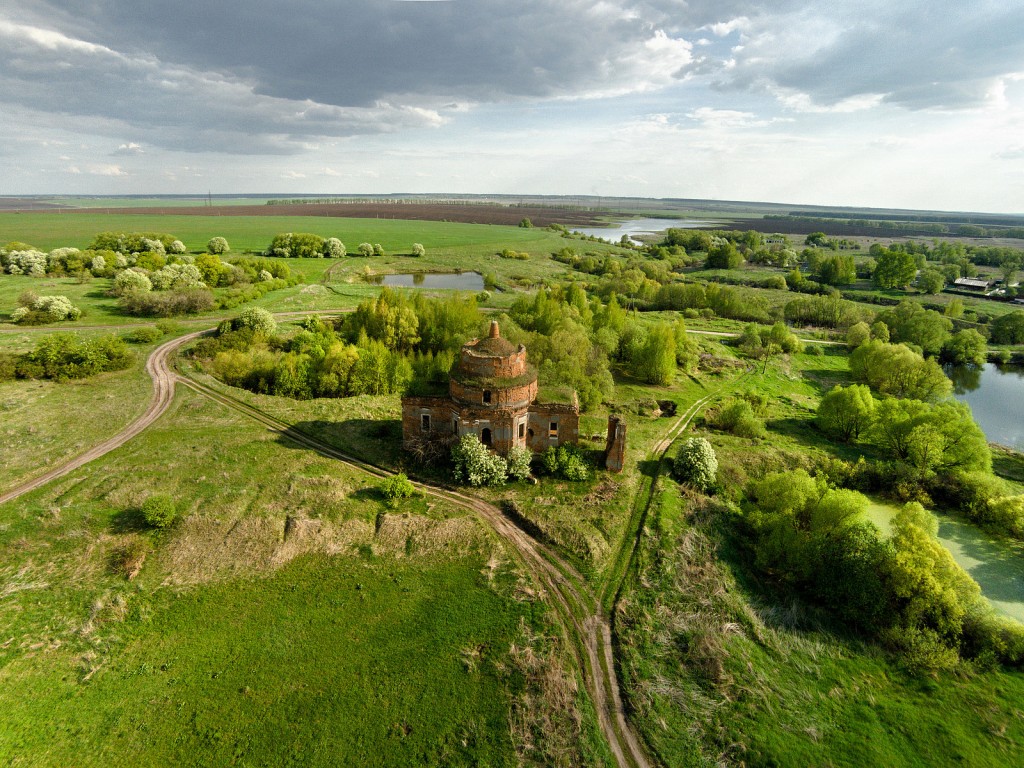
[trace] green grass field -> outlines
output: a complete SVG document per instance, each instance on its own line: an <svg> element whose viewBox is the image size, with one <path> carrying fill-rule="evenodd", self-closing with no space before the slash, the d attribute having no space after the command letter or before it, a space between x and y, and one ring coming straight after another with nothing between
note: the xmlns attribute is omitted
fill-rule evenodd
<svg viewBox="0 0 1024 768"><path fill-rule="evenodd" d="M529 596L524 577L489 530L463 510L415 497L394 509L385 505L370 477L304 450L216 404L184 391L158 424L116 452L0 510L0 544L7 554L0 569L0 705L8 714L0 723L0 761L38 765L208 765L212 764L513 765L518 752L543 763L546 746L555 744L588 763L594 759L595 735L570 695L565 709L549 706L543 694L554 683L576 690L571 674L540 675L536 664L562 669L545 607ZM155 491L175 496L182 519L165 534L146 530L137 511L142 500ZM115 572L123 551L134 546L149 552L133 583Z"/></svg>

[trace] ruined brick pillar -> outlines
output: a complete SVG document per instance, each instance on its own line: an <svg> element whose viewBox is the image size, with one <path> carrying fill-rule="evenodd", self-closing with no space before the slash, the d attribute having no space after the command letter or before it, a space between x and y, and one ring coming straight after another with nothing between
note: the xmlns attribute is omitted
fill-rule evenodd
<svg viewBox="0 0 1024 768"><path fill-rule="evenodd" d="M626 424L620 416L610 415L608 419L608 428L604 461L607 470L618 473L624 469L626 446Z"/></svg>

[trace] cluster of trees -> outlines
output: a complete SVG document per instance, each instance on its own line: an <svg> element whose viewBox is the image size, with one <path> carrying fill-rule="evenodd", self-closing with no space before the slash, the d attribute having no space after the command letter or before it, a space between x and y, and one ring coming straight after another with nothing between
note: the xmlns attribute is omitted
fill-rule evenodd
<svg viewBox="0 0 1024 768"><path fill-rule="evenodd" d="M997 619L981 598L979 589L936 538L937 521L918 504L911 501L892 519L892 535L884 539L876 527L865 519L869 499L854 490L833 488L821 478L811 478L804 470L769 474L751 485L742 517L757 569L831 609L844 623L885 642L912 664L923 668L950 668L963 656L975 656L985 653L1018 664L1024 657L1024 633Z"/></svg>
<svg viewBox="0 0 1024 768"><path fill-rule="evenodd" d="M32 351L22 354L0 353L0 381L16 378L48 379L61 380L84 378L106 371L123 370L133 363L134 355L123 340L113 335L81 340L75 334L62 333L44 336Z"/></svg>
<svg viewBox="0 0 1024 768"><path fill-rule="evenodd" d="M375 256L380 257L385 255L385 250L380 243L361 243L354 252L349 253L344 243L335 237L324 238L312 233L297 233L290 232L276 234L263 254L267 256L290 258L340 258L347 255L369 257ZM422 243L412 243L409 255L415 257L422 257L427 253Z"/></svg>
<svg viewBox="0 0 1024 768"><path fill-rule="evenodd" d="M67 297L62 295L40 296L33 291L27 290L21 293L18 298L18 305L11 314L10 321L17 324L36 325L69 320L78 320L81 316L81 310L73 305Z"/></svg>

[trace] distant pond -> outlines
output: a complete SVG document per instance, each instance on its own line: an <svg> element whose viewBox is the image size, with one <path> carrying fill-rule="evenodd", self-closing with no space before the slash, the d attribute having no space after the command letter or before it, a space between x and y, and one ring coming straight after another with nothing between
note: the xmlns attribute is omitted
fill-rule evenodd
<svg viewBox="0 0 1024 768"><path fill-rule="evenodd" d="M950 368L946 370L954 385L954 398L971 406L974 418L990 442L1008 446L1018 450L1024 450L1024 368L987 363L979 368Z"/></svg>
<svg viewBox="0 0 1024 768"><path fill-rule="evenodd" d="M458 273L402 273L372 276L369 280L374 283L394 287L432 289L453 289L458 290L481 291L484 287L484 279L478 272L460 272Z"/></svg>
<svg viewBox="0 0 1024 768"><path fill-rule="evenodd" d="M596 227L575 229L585 235L598 237L618 243L623 235L628 235L632 240L634 235L651 234L657 234L671 228L683 229L709 227L715 226L715 222L690 219L669 219L643 218L618 222L608 227Z"/></svg>

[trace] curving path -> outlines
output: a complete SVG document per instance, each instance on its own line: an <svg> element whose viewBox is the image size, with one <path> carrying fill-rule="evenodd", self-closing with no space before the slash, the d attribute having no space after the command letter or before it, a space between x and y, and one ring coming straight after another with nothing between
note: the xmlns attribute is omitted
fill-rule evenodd
<svg viewBox="0 0 1024 768"><path fill-rule="evenodd" d="M165 412L173 400L175 376L168 367L168 357L181 346L208 331L204 330L192 333L167 342L156 348L147 360L145 369L153 381L153 393L149 406L143 414L114 436L61 465L0 495L0 504L5 503L63 476L121 446L147 428Z"/></svg>

